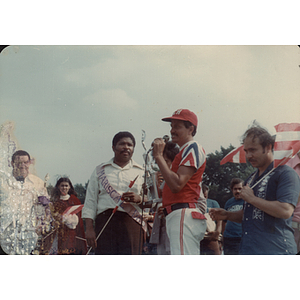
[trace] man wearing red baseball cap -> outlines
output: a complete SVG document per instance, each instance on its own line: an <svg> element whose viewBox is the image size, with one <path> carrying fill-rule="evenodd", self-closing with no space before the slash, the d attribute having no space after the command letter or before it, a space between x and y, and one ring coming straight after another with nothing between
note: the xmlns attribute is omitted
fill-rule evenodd
<svg viewBox="0 0 300 300"><path fill-rule="evenodd" d="M187 109L179 109L173 113L172 117L163 118L162 120L171 123L171 134L172 142L177 143L180 148L180 152L176 156L172 164L171 168L169 168L163 157L164 141L160 138L155 139L153 143L153 155L158 165L166 183L164 186L162 195L164 211L166 218L167 233L170 241L171 254L200 254L200 242L204 236L206 228L206 223L204 215L200 211L197 205L200 193L202 177L206 164L206 157L203 149L194 139L197 129L198 122L197 117L194 113Z"/></svg>

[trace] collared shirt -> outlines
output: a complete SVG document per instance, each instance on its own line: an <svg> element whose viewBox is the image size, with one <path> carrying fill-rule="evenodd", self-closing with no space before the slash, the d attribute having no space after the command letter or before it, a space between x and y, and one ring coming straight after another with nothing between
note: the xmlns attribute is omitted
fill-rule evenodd
<svg viewBox="0 0 300 300"><path fill-rule="evenodd" d="M300 159L297 154L285 164L287 165L294 169L295 171L298 175L300 178ZM294 215L292 220L295 222L296 222L300 223L300 202L299 202L296 207L294 211Z"/></svg>
<svg viewBox="0 0 300 300"><path fill-rule="evenodd" d="M121 195L127 191L130 181L134 180L137 175L139 175L133 186L130 190L131 191L137 194L141 194L142 189L142 185L144 181L143 177L144 173L143 168L138 164L132 160L123 168L114 163L112 159L104 164L103 165L105 169L105 174L111 186ZM96 216L104 211L108 209L113 209L116 207L116 203L114 201L106 191L100 182L97 174L96 167L91 176L88 184L84 206L82 212L82 218L89 218L95 220ZM138 205L131 203L140 213L141 210ZM123 208L119 207L118 210L124 212L125 212Z"/></svg>
<svg viewBox="0 0 300 300"><path fill-rule="evenodd" d="M296 254L297 250L291 225L292 221L292 216L288 219L276 218L257 208L249 203L245 202L244 207L244 212L242 224L242 238L240 246L240 254L264 254L268 255L289 254ZM285 165L278 167L253 188L255 196L270 201L278 201L284 203L288 203L296 206L300 189L300 180L295 171ZM252 186L267 174L273 167L272 162L261 176L258 175L258 171L247 179L245 184L250 183L250 187Z"/></svg>
<svg viewBox="0 0 300 300"><path fill-rule="evenodd" d="M196 141L192 140L183 145L180 149L180 151L175 157L173 161L171 166L171 170L176 173L181 165L182 166L195 167L196 171L190 179L182 189L182 190L177 193L172 193L170 189L166 183L164 187L162 195L164 207L171 205L175 203L197 203L199 198L201 188L200 183L202 180L202 176L205 169L206 163L206 158L205 153L203 149Z"/></svg>
<svg viewBox="0 0 300 300"><path fill-rule="evenodd" d="M29 190L34 193L38 196L48 196L47 190L44 184L44 181L38 177L30 173L29 173L27 177L25 177L24 181L22 184L22 188L25 189ZM2 184L2 188L6 189L5 188L6 184L7 186L11 185L15 187L19 185L21 186L21 182L16 180L12 174L11 174L3 180Z"/></svg>

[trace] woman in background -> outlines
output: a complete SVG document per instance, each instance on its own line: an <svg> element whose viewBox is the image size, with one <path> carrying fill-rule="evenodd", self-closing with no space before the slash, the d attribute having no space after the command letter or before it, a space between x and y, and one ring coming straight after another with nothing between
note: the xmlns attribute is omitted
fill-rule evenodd
<svg viewBox="0 0 300 300"><path fill-rule="evenodd" d="M87 245L85 240L85 236L83 222L81 218L81 203L69 178L65 177L61 177L57 182L52 193L50 206L52 215L55 220L55 231L52 246L49 254L86 254L87 250ZM69 212L65 211L70 208Z"/></svg>

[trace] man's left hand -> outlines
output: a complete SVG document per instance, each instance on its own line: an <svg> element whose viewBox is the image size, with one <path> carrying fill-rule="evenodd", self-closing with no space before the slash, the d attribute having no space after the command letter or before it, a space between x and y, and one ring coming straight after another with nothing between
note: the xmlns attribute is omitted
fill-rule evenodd
<svg viewBox="0 0 300 300"><path fill-rule="evenodd" d="M219 239L220 233L217 231L210 231L212 232L208 232L207 235L207 239L211 241L217 241Z"/></svg>
<svg viewBox="0 0 300 300"><path fill-rule="evenodd" d="M241 198L245 201L249 203L251 203L251 198L252 200L254 196L255 197L254 193L252 189L252 188L249 187L249 185L247 185L243 187L241 191Z"/></svg>
<svg viewBox="0 0 300 300"><path fill-rule="evenodd" d="M125 202L137 203L140 204L142 199L141 200L141 196L132 192L128 191L130 192L127 192L123 193L122 198L124 201Z"/></svg>

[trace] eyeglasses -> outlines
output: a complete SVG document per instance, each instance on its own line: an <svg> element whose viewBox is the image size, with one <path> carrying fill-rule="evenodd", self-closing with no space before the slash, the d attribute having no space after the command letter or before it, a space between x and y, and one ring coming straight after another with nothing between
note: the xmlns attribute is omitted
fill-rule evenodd
<svg viewBox="0 0 300 300"><path fill-rule="evenodd" d="M29 159L28 161L19 162L15 162L16 165L19 166L24 165L22 164L26 165L29 165L30 163Z"/></svg>

